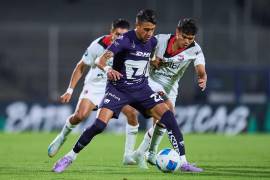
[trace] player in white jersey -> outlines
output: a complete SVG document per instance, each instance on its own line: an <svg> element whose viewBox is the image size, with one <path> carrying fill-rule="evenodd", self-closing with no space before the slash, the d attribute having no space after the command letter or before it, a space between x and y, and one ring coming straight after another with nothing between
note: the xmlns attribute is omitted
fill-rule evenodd
<svg viewBox="0 0 270 180"><path fill-rule="evenodd" d="M176 31L176 35L168 34L160 34L156 36L158 42L155 53L155 57L152 62L152 65L150 71L149 85L153 90L162 94L166 104L167 104L172 111L174 111L175 103L178 93L179 82L190 63L193 63L198 77L197 82L202 91L206 88L207 75L205 69L205 59L202 51L199 45L195 41L195 36L197 31L197 27L194 20L186 18L179 21ZM165 129L157 123L154 128L150 128L145 135L143 141L135 152L134 155L137 160L139 155L139 159L143 157L149 147L149 151L146 156L147 160L150 164L156 164L156 154L158 146L162 139ZM180 157L182 162L186 162L186 157Z"/></svg>
<svg viewBox="0 0 270 180"><path fill-rule="evenodd" d="M122 19L118 19L113 21L110 35L103 36L99 38L92 42L73 71L68 89L60 98L62 103L68 103L71 98L73 90L88 66L90 66L90 69L85 77L84 86L79 98L79 100L75 112L67 119L65 124L61 131L48 147L48 156L53 157L58 151L66 139L67 136L75 126L85 119L90 115L91 111L95 110L100 103L105 93L105 89L107 81L107 74L96 66L95 62L104 52L107 47L118 37L129 30L129 22ZM128 122L126 129L126 136L125 151L123 160L123 164L127 165L136 163L132 158L131 154L132 154L136 140L136 136L138 131L137 111L130 106L124 106L122 112L126 115ZM112 59L107 62L110 67L112 64Z"/></svg>

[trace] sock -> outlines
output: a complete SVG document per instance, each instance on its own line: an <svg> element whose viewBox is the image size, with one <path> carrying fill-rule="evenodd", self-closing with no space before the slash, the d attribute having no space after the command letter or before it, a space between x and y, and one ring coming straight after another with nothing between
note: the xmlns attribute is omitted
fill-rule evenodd
<svg viewBox="0 0 270 180"><path fill-rule="evenodd" d="M180 156L180 159L181 165L186 164L187 164L187 160L185 155L181 155L183 156Z"/></svg>
<svg viewBox="0 0 270 180"><path fill-rule="evenodd" d="M137 150L138 153L143 154L148 150L149 146L153 133L154 130L152 126L145 134L144 137L143 141L142 141Z"/></svg>
<svg viewBox="0 0 270 180"><path fill-rule="evenodd" d="M69 120L70 119L69 117L66 121L66 122L60 133L62 135L60 136L66 137L72 130L73 129L77 126L76 125L72 125Z"/></svg>
<svg viewBox="0 0 270 180"><path fill-rule="evenodd" d="M76 153L72 150L65 155L71 157L73 161L76 159L77 155L77 153Z"/></svg>
<svg viewBox="0 0 270 180"><path fill-rule="evenodd" d="M131 126L133 125L126 124L126 133L125 150L124 155L131 155L133 153L135 144L136 143L136 139L138 131L139 124L135 126Z"/></svg>
<svg viewBox="0 0 270 180"><path fill-rule="evenodd" d="M156 155L158 148L158 147L161 141L166 130L166 129L157 124L156 124L154 128L153 134L152 137L149 148L149 152L155 153Z"/></svg>
<svg viewBox="0 0 270 180"><path fill-rule="evenodd" d="M106 128L107 124L100 120L101 119L96 119L95 122L82 133L79 139L76 143L73 149L73 150L75 153L79 153L92 139L95 136L100 133Z"/></svg>
<svg viewBox="0 0 270 180"><path fill-rule="evenodd" d="M169 138L170 141L173 147L180 156L185 155L185 150L183 136L181 132L178 127L176 120L173 113L169 110L164 113L159 122L160 123L164 124L167 130L167 131Z"/></svg>

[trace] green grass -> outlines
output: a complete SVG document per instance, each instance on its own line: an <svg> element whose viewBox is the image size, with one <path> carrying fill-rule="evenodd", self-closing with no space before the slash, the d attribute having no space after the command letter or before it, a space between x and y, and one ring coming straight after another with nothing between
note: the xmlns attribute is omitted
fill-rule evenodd
<svg viewBox="0 0 270 180"><path fill-rule="evenodd" d="M148 170L141 170L134 166L130 166L126 167L121 164L124 144L124 135L104 134L97 136L88 147L82 151L75 162L63 174L56 174L50 171L54 162L70 150L79 135L71 135L57 156L53 158L47 157L47 146L56 134L36 133L10 134L4 133L0 133L0 179L6 180L13 179L76 179L123 180L144 180L151 179L155 180L176 179L203 179L207 180L212 179L270 179L270 135L250 135L226 136L209 134L186 135L185 140L187 155L188 159L192 162L196 162L198 166L204 168L205 172L200 174L182 173L178 172L173 174L159 172L156 167L152 167ZM167 139L165 136L160 148L170 147ZM140 134L137 140L138 144L142 138L143 134Z"/></svg>

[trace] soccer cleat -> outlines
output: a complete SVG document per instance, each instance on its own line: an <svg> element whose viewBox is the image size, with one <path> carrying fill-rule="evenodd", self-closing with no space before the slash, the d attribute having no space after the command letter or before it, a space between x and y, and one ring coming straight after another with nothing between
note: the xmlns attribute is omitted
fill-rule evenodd
<svg viewBox="0 0 270 180"><path fill-rule="evenodd" d="M132 155L124 155L123 161L123 165L136 165L137 164L135 160L133 159Z"/></svg>
<svg viewBox="0 0 270 180"><path fill-rule="evenodd" d="M147 163L146 163L145 159L144 154L140 153L136 151L135 151L133 155L133 159L137 162L138 167L142 169L148 169Z"/></svg>
<svg viewBox="0 0 270 180"><path fill-rule="evenodd" d="M49 146L48 149L48 156L51 157L55 156L65 141L67 139L59 134L52 142Z"/></svg>
<svg viewBox="0 0 270 180"><path fill-rule="evenodd" d="M180 168L181 171L186 172L201 172L204 170L201 168L199 168L194 165L196 164L185 163L187 164L183 164Z"/></svg>
<svg viewBox="0 0 270 180"><path fill-rule="evenodd" d="M60 173L64 171L67 167L71 165L72 161L72 158L68 156L64 156L64 157L57 161L54 166L52 170L57 173Z"/></svg>
<svg viewBox="0 0 270 180"><path fill-rule="evenodd" d="M147 162L151 164L152 165L156 165L156 159L157 161L156 153L151 151L149 151L146 156L146 158Z"/></svg>

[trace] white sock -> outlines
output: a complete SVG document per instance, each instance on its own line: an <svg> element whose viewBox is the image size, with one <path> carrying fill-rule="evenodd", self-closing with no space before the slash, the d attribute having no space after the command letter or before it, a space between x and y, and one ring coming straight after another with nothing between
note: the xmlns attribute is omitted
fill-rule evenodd
<svg viewBox="0 0 270 180"><path fill-rule="evenodd" d="M143 141L142 141L137 150L138 153L143 154L148 150L152 135L153 135L153 132L154 130L152 126L145 134L144 137Z"/></svg>
<svg viewBox="0 0 270 180"><path fill-rule="evenodd" d="M70 119L69 117L66 121L66 122L60 133L62 135L60 136L66 137L72 130L73 129L77 126L76 125L72 125L69 120Z"/></svg>
<svg viewBox="0 0 270 180"><path fill-rule="evenodd" d="M180 156L180 159L181 165L186 164L187 164L187 160L185 155L181 155L183 156Z"/></svg>
<svg viewBox="0 0 270 180"><path fill-rule="evenodd" d="M125 150L124 155L131 155L133 153L136 141L138 130L139 124L135 126L134 126L127 124L126 125L126 133Z"/></svg>
<svg viewBox="0 0 270 180"><path fill-rule="evenodd" d="M73 161L75 160L78 154L79 153L75 153L73 150L73 148L71 151L66 154L66 156L67 156L71 157Z"/></svg>
<svg viewBox="0 0 270 180"><path fill-rule="evenodd" d="M149 148L149 152L155 153L156 155L158 148L159 144L160 144L164 134L166 131L166 129L158 125L155 125L153 132L152 138L150 144Z"/></svg>

